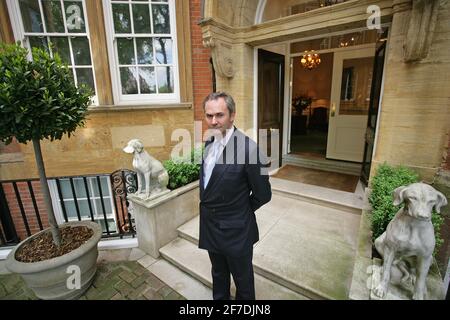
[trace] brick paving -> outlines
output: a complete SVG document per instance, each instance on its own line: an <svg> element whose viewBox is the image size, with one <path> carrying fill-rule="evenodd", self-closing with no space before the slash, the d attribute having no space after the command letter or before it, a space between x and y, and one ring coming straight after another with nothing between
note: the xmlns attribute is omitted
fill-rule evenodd
<svg viewBox="0 0 450 320"><path fill-rule="evenodd" d="M79 300L185 300L185 298L179 294L146 269L136 261L122 261L118 262L103 262L98 264L96 275L92 285ZM20 276L16 274L9 274L7 275L0 275L0 300L36 300L37 298L32 291L25 284Z"/></svg>

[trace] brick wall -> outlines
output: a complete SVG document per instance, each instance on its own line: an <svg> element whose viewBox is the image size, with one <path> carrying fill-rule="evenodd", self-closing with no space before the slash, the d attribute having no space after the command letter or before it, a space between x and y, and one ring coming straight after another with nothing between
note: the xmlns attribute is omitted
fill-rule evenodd
<svg viewBox="0 0 450 320"><path fill-rule="evenodd" d="M212 78L212 68L210 62L210 49L203 46L202 41L202 34L200 26L198 24L202 16L201 11L201 0L190 0L191 30L192 60L193 87L194 95L194 120L199 121L203 121L203 130L206 130L206 124L203 120L204 118L202 104L203 98L213 91Z"/></svg>
<svg viewBox="0 0 450 320"><path fill-rule="evenodd" d="M25 225L25 220L22 215L18 200L14 188L13 183L4 183L2 184L13 222L18 236L20 240L25 239L28 235ZM25 213L25 217L27 221L30 231L30 235L40 231L38 220L34 207L28 185L26 182L18 182L17 186ZM49 226L47 213L43 197L40 186L39 181L32 181L32 186L41 221L43 228L47 228Z"/></svg>
<svg viewBox="0 0 450 320"><path fill-rule="evenodd" d="M11 143L7 145L3 142L0 141L0 154L13 153L17 153L21 152L20 145L16 140L15 137Z"/></svg>

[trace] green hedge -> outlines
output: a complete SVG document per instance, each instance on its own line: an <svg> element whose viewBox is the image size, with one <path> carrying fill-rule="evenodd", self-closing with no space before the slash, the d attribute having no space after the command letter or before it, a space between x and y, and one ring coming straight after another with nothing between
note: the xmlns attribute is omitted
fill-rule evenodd
<svg viewBox="0 0 450 320"><path fill-rule="evenodd" d="M399 210L403 204L396 206L393 205L393 191L398 187L421 181L419 180L418 174L408 168L402 166L394 167L382 163L377 169L376 173L371 182L371 193L369 197L369 201L373 209L372 212L372 236L374 240L382 234L386 229L388 224ZM441 226L444 220L442 216L438 214L433 209L432 221L435 231L436 242L435 253L443 242L440 233Z"/></svg>
<svg viewBox="0 0 450 320"><path fill-rule="evenodd" d="M202 149L199 148L192 151L189 157L187 158L172 159L164 162L163 165L167 171L169 176L169 181L168 188L172 190L181 187L199 179L200 166L201 162Z"/></svg>

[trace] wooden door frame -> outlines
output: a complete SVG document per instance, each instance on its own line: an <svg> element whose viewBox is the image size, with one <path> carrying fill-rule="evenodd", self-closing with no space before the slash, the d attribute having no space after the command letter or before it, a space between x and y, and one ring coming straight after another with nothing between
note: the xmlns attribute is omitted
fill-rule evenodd
<svg viewBox="0 0 450 320"><path fill-rule="evenodd" d="M292 43L311 40L331 36L366 30L366 27L356 28L343 31L326 33L313 36L284 41L277 41L278 37L275 37L271 43L273 45L285 46L285 69L284 90L283 123L282 153L280 155L281 158L290 153L291 110L290 105L292 98L291 82L292 84L292 74L291 61L294 57L302 55L301 53L295 53L291 54L290 49ZM253 62L254 70L253 77L254 81L253 88L253 121L254 125L253 136L256 142L258 138L257 132L258 134L258 49L263 49L268 46L267 44L254 47L254 53ZM375 135L373 154L374 156L376 149L379 130L379 121L377 121L377 125ZM381 111L381 103L384 86L382 86L380 97L380 104L378 114L378 119ZM337 49L328 49L316 51L318 53L334 52ZM387 22L381 25L382 27L391 29L393 23ZM386 52L389 52L390 33L387 41ZM353 47L339 48L338 50L347 50ZM385 73L385 69L383 72L383 80Z"/></svg>
<svg viewBox="0 0 450 320"><path fill-rule="evenodd" d="M285 88L286 66L286 55L283 55L266 50L262 48L256 48L256 54L257 60L256 62L257 66L256 70L257 74L256 81L256 96L258 101L259 92L259 71L260 61L259 56L260 50L264 50L267 54L267 56L273 55L274 58L278 58L282 55L284 59L282 63L280 73L281 71L280 84L280 98L281 100L279 114L280 123L279 128L279 136L278 157L279 155L278 163L278 167L281 167L282 163L282 152L284 131L283 127L284 119L285 93ZM256 131L257 132L256 137L258 137L260 121L259 106L259 102L256 103Z"/></svg>

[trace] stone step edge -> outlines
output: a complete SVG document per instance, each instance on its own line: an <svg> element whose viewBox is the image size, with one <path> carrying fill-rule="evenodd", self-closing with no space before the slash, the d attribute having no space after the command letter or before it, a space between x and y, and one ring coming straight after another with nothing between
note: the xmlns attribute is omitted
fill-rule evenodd
<svg viewBox="0 0 450 320"><path fill-rule="evenodd" d="M295 283L264 268L257 265L253 264L253 266L255 273L279 285L287 288L297 293L309 298L313 300L335 300L332 298L325 294L319 292L307 286L303 285L299 285Z"/></svg>
<svg viewBox="0 0 450 320"><path fill-rule="evenodd" d="M160 249L159 251L162 257L169 262L184 272L190 275L195 279L196 279L208 287L212 288L212 283L209 279L205 278L190 268L187 267L172 257L166 252L165 251L166 246L171 246L172 242L176 241L179 239L175 239L167 244L167 245L161 248Z"/></svg>
<svg viewBox="0 0 450 320"><path fill-rule="evenodd" d="M320 300L333 300L333 298L329 297L324 294L318 293L316 290L298 285L257 265L253 264L253 266L255 273L264 278L279 285L289 289L299 294L311 299ZM159 250L162 257L177 267L184 272L188 273L189 275L198 280L207 286L212 288L212 282L199 274L194 270L185 266L180 262L173 258L165 252L164 247ZM169 246L174 241L178 241L176 239L165 246ZM190 240L184 239L188 242Z"/></svg>
<svg viewBox="0 0 450 320"><path fill-rule="evenodd" d="M188 241L192 243L197 246L198 246L199 243L199 239L198 239L183 231L178 228L177 231L179 237Z"/></svg>
<svg viewBox="0 0 450 320"><path fill-rule="evenodd" d="M288 191L281 188L276 187L272 187L272 192L275 194L285 196L290 198L299 200L318 205L322 205L330 208L344 211L349 213L361 215L362 208L349 205L313 196L293 191Z"/></svg>

